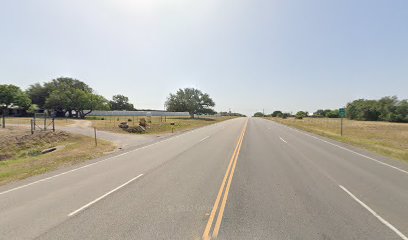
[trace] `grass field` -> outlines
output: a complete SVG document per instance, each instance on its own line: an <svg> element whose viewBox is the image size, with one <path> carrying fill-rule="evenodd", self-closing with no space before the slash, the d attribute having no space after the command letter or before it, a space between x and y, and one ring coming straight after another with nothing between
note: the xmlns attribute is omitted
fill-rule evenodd
<svg viewBox="0 0 408 240"><path fill-rule="evenodd" d="M54 170L60 167L72 165L83 161L101 156L105 153L113 151L115 147L112 143L106 141L98 140L98 147L95 147L93 138L87 137L80 135L75 135L64 132L58 131L54 133L50 131L39 131L32 135L28 129L16 127L8 127L4 129L0 128L0 185L13 181L26 178L35 175L44 173L48 171ZM56 151L44 154L40 154L42 150L47 149L53 147L57 147Z"/></svg>
<svg viewBox="0 0 408 240"><path fill-rule="evenodd" d="M151 123L148 123L148 127L145 134L156 134L171 133L173 127L173 131L176 132L183 131L191 129L208 125L222 121L227 120L232 118L230 117L214 117L198 118L192 119L188 117L151 117ZM133 116L126 117L123 116L119 117L90 117L86 119L92 122L92 126L97 128L101 130L122 133L128 133L117 126L122 122L128 122L128 126L137 126L141 117L131 117ZM143 117L147 120L149 118ZM175 125L171 125L172 122Z"/></svg>
<svg viewBox="0 0 408 240"><path fill-rule="evenodd" d="M318 118L305 118L301 120L292 118L285 119L279 118L266 118L289 126L294 127L343 142L366 149L385 156L404 161L408 163L408 124L400 123L356 121L343 119L343 136L340 136L340 119Z"/></svg>

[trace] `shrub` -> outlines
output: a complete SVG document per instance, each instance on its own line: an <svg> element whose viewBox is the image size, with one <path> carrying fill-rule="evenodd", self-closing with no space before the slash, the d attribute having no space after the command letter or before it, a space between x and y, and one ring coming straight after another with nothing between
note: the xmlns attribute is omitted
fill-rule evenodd
<svg viewBox="0 0 408 240"><path fill-rule="evenodd" d="M139 125L145 128L147 127L147 123L145 118L141 118L139 121Z"/></svg>

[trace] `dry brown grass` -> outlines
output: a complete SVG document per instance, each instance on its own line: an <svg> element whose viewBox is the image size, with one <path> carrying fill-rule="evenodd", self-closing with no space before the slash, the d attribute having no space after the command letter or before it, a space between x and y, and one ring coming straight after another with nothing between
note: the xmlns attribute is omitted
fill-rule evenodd
<svg viewBox="0 0 408 240"><path fill-rule="evenodd" d="M33 136L28 129L13 127L9 127L5 129L0 129L0 185L13 181L26 178L35 175L44 173L48 171L54 170L60 167L72 165L90 159L98 157L110 151L114 150L115 146L111 143L106 141L98 140L98 146L95 148L93 138L87 137L80 135L75 135L60 131L54 132L36 132ZM41 151L52 147L58 147L58 150L45 154L41 154Z"/></svg>
<svg viewBox="0 0 408 240"><path fill-rule="evenodd" d="M363 121L356 121L345 119L343 121L343 136L340 136L340 119L316 118L307 118L300 120L292 118L285 119L277 118L268 118L268 119L290 126L294 127L327 137L343 142L352 144L391 158L407 161L408 163L408 124L404 123L375 122Z"/></svg>
<svg viewBox="0 0 408 240"><path fill-rule="evenodd" d="M157 117L152 117L147 129L146 134L156 134L171 133L174 127L173 131L176 132L184 131L208 125L222 121L227 120L232 118L230 117L201 118L192 119L188 117L169 117L165 118ZM128 122L128 126L137 126L141 117L121 117L99 117L100 119L103 118L103 120L95 120L95 118L86 118L92 122L92 127L102 130L120 133L128 133L117 126L122 122ZM171 125L172 122L175 125ZM133 132L128 134L134 134Z"/></svg>
<svg viewBox="0 0 408 240"><path fill-rule="evenodd" d="M26 117L7 117L5 118L6 126L9 124L13 124L30 125L30 122L32 118ZM73 120L69 119L61 118L57 118L59 119L55 119L55 126L65 126L69 125L73 123ZM53 126L49 125L50 123L50 119L47 119L47 128L51 128ZM38 120L38 123L41 127L43 124L43 120ZM0 123L1 125L1 120Z"/></svg>

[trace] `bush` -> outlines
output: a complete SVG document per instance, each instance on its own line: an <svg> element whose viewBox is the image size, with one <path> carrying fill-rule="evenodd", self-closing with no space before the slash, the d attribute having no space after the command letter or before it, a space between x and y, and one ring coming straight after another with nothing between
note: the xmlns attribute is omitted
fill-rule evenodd
<svg viewBox="0 0 408 240"><path fill-rule="evenodd" d="M145 118L141 118L139 121L139 126L141 126L145 128L147 127L147 123Z"/></svg>

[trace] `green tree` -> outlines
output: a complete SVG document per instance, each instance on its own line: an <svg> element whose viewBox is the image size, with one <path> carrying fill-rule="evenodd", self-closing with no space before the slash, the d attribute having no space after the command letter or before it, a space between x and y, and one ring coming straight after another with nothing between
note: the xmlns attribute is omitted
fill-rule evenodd
<svg viewBox="0 0 408 240"><path fill-rule="evenodd" d="M384 121L392 121L392 116L393 118L397 109L398 102L399 102L396 96L392 96L394 97L384 97L379 100L378 101L378 109L380 113L379 118L379 120Z"/></svg>
<svg viewBox="0 0 408 240"><path fill-rule="evenodd" d="M34 114L35 113L40 109L37 104L30 104L32 105L28 108L27 112L31 114Z"/></svg>
<svg viewBox="0 0 408 240"><path fill-rule="evenodd" d="M257 112L252 116L257 117L264 117L264 114L261 112Z"/></svg>
<svg viewBox="0 0 408 240"><path fill-rule="evenodd" d="M389 119L390 117L389 121L394 122L403 122L408 123L408 100L401 100L403 101L399 101L396 105L395 112L391 113Z"/></svg>
<svg viewBox="0 0 408 240"><path fill-rule="evenodd" d="M282 116L283 119L285 119L291 116L291 114L289 113L283 113Z"/></svg>
<svg viewBox="0 0 408 240"><path fill-rule="evenodd" d="M41 83L37 83L30 85L26 91L27 94L30 98L33 104L36 104L39 108L43 109L45 105L46 100L49 96L52 90L44 85L40 84Z"/></svg>
<svg viewBox="0 0 408 240"><path fill-rule="evenodd" d="M72 112L75 111L77 118L83 118L94 110L106 110L110 109L108 101L103 97L94 93L85 91L81 89L65 89L65 91L58 90L54 90L47 99L45 105L47 108L62 112L68 112L72 118Z"/></svg>
<svg viewBox="0 0 408 240"><path fill-rule="evenodd" d="M374 121L380 120L381 110L381 108L379 102L375 100L371 100L359 99L347 104L347 108L346 109L348 116L348 118L357 120Z"/></svg>
<svg viewBox="0 0 408 240"><path fill-rule="evenodd" d="M303 119L303 118L308 116L308 112L306 111L298 111L295 116L296 119Z"/></svg>
<svg viewBox="0 0 408 240"><path fill-rule="evenodd" d="M320 109L313 113L314 116L319 117L328 117L327 115L331 112L333 111L329 109L323 110L324 109Z"/></svg>
<svg viewBox="0 0 408 240"><path fill-rule="evenodd" d="M30 99L25 92L24 92L18 87L14 85L8 84L10 85L4 84L0 86L0 107L2 110L3 120L3 129L5 126L5 111L10 108L13 107L17 107L23 109L27 109L31 105L31 101Z"/></svg>
<svg viewBox="0 0 408 240"><path fill-rule="evenodd" d="M324 117L325 116L324 111L323 109L320 109L318 110L312 114L316 117Z"/></svg>
<svg viewBox="0 0 408 240"><path fill-rule="evenodd" d="M340 116L339 110L337 109L333 110L332 110L328 112L326 112L325 116L329 118L339 118Z"/></svg>
<svg viewBox="0 0 408 240"><path fill-rule="evenodd" d="M114 95L111 101L110 100L111 110L125 110L130 111L135 110L134 105L130 103L129 102L129 98L123 95L117 94L119 95Z"/></svg>
<svg viewBox="0 0 408 240"><path fill-rule="evenodd" d="M282 111L275 111L270 115L273 117L279 117L283 116L283 115Z"/></svg>
<svg viewBox="0 0 408 240"><path fill-rule="evenodd" d="M195 114L213 114L216 112L211 108L216 105L207 93L202 93L200 90L192 88L183 88L185 89L180 89L174 94L170 94L165 104L167 111L176 112L188 112L193 119Z"/></svg>

